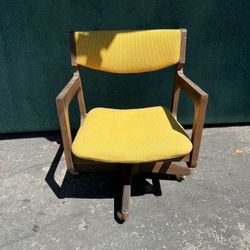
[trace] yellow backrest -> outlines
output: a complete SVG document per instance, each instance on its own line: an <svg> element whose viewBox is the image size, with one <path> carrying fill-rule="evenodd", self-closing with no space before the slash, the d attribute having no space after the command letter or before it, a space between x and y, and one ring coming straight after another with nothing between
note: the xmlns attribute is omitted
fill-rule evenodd
<svg viewBox="0 0 250 250"><path fill-rule="evenodd" d="M99 70L116 73L137 73L158 70L178 63L180 58L181 31L180 29L170 30L163 29L159 30L126 31L101 31L79 32L74 32L76 49L76 64L84 66L94 69Z"/></svg>

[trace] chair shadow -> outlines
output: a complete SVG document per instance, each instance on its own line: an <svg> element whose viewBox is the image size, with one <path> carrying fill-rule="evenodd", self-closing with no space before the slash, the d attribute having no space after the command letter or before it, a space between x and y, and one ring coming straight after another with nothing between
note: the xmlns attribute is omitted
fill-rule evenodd
<svg viewBox="0 0 250 250"><path fill-rule="evenodd" d="M48 172L45 178L45 180L49 186L56 196L60 199L68 198L97 199L114 198L114 217L117 222L120 223L122 222L117 218L116 213L121 207L122 191L122 178L119 174L114 172L92 173L81 173L77 175L73 175L67 171L62 182L61 186L56 182L55 177L55 173L63 153L63 148L61 144L51 164ZM138 174L133 177L132 184L131 196L139 196L147 194L152 194L156 196L161 196L162 194L160 183L159 179L172 179L165 175L147 174ZM151 184L147 179L153 179Z"/></svg>

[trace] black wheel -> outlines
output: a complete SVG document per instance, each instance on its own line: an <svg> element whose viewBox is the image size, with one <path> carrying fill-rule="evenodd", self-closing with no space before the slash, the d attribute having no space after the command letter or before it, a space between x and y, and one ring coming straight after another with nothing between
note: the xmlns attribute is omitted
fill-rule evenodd
<svg viewBox="0 0 250 250"><path fill-rule="evenodd" d="M117 216L120 221L123 222L127 220L129 213L129 211L124 211L118 210L116 213Z"/></svg>
<svg viewBox="0 0 250 250"><path fill-rule="evenodd" d="M176 179L180 182L186 180L186 176L184 175L179 175L181 176L176 176Z"/></svg>
<svg viewBox="0 0 250 250"><path fill-rule="evenodd" d="M69 172L71 175L75 176L79 175L79 172L78 172L71 170Z"/></svg>

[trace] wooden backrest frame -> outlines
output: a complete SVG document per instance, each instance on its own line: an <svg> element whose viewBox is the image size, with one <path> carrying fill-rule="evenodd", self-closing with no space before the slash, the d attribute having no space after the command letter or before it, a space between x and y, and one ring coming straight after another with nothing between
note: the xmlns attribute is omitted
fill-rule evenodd
<svg viewBox="0 0 250 250"><path fill-rule="evenodd" d="M187 34L187 30L183 28L180 29L181 33L181 37L180 54L180 59L178 64L177 65L178 70L182 68L184 66L186 57L186 46ZM74 31L71 31L70 34L70 44L71 60L71 64L75 72L77 70L79 66L78 65L76 62L76 43L75 38Z"/></svg>
<svg viewBox="0 0 250 250"><path fill-rule="evenodd" d="M113 73L124 74L142 73L160 70L179 63L180 57L180 51L181 29L153 29L151 30L131 30L97 31L79 31L71 32L72 66L76 66L77 65L101 71ZM107 38L109 42L107 44Z"/></svg>
<svg viewBox="0 0 250 250"><path fill-rule="evenodd" d="M187 34L187 30L183 28L181 28L181 38L180 55L180 60L178 64L177 65L177 70L178 70L182 69L185 63L186 59L186 48Z"/></svg>
<svg viewBox="0 0 250 250"><path fill-rule="evenodd" d="M79 67L76 62L76 49L75 38L74 33L75 32L71 31L69 36L70 46L71 60L71 64L73 68L74 72L78 70Z"/></svg>

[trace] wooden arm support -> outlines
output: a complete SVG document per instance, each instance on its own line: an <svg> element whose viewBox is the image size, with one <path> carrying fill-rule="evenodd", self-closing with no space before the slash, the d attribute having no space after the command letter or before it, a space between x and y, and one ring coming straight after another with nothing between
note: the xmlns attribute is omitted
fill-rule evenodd
<svg viewBox="0 0 250 250"><path fill-rule="evenodd" d="M83 97L83 93L81 83L79 71L75 72L72 78L69 82L59 94L56 98L56 102L59 120L61 131L62 139L64 148L65 158L68 170L73 172L74 170L74 166L72 158L71 148L72 142L72 138L70 124L69 115L68 108L69 110L69 105L74 96L77 95L78 100L78 104L80 113L81 123L83 122L86 112L85 105Z"/></svg>
<svg viewBox="0 0 250 250"><path fill-rule="evenodd" d="M174 86L172 101L172 113L176 119L177 117L177 112L179 99L180 89L182 89L191 99L194 105L194 115L191 140L193 144L193 149L190 155L190 160L188 163L189 167L196 167L198 159L201 140L202 132L204 124L205 117L208 100L208 94L205 92L198 86L188 78L184 74L182 70L176 70L176 76Z"/></svg>

